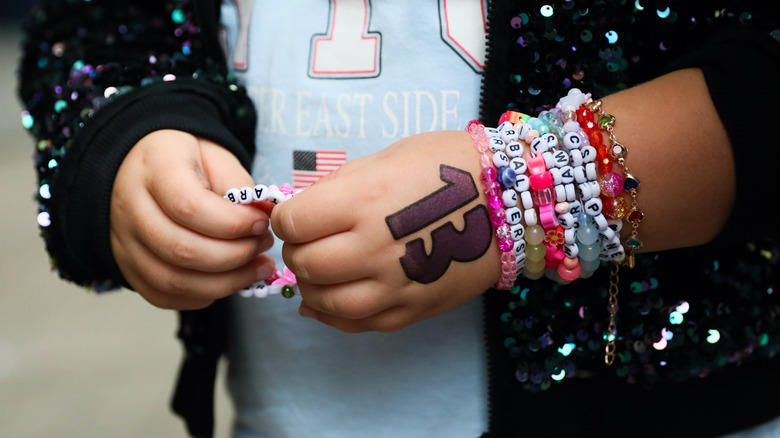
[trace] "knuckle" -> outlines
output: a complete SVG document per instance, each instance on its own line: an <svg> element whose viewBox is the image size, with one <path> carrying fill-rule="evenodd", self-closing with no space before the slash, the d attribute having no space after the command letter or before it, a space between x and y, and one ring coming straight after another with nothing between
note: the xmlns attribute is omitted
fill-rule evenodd
<svg viewBox="0 0 780 438"><path fill-rule="evenodd" d="M191 221L195 217L198 207L191 197L187 196L179 196L171 201L170 208L170 214L179 221L187 223Z"/></svg>
<svg viewBox="0 0 780 438"><path fill-rule="evenodd" d="M170 253L171 261L181 266L187 267L191 265L196 259L197 250L191 241L182 239L179 239L174 242L170 248Z"/></svg>

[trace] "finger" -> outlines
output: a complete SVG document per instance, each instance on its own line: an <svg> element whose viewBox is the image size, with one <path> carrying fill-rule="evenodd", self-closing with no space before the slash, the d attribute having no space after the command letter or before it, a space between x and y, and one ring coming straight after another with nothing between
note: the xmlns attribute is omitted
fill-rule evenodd
<svg viewBox="0 0 780 438"><path fill-rule="evenodd" d="M138 195L135 200L135 209L127 214L135 218L129 220L141 226L133 231L133 235L150 251L170 264L185 268L207 272L223 272L241 267L253 259L257 254L267 251L273 244L273 236L269 230L259 236L245 237L231 240L219 239L203 235L183 227L164 214L160 206L150 196ZM117 221L124 221L122 217Z"/></svg>
<svg viewBox="0 0 780 438"><path fill-rule="evenodd" d="M398 305L402 302L399 291L386 288L372 280L360 280L333 285L321 285L310 283L305 280L299 280L298 284L302 298L307 306L319 313L345 319L354 320L366 318Z"/></svg>
<svg viewBox="0 0 780 438"><path fill-rule="evenodd" d="M214 300L231 294L253 283L268 277L274 272L274 261L269 255L260 255L242 267L228 271L214 273L182 268L168 263L137 243L131 241L126 246L126 251L131 252L136 256L128 259L123 251L121 255L124 267L123 272L129 282L133 278L143 277L143 282L149 285L150 289L177 296L186 296L197 299Z"/></svg>
<svg viewBox="0 0 780 438"><path fill-rule="evenodd" d="M298 279L321 285L344 283L364 278L374 277L378 272L380 266L385 266L386 251L379 254L364 237L352 232L346 232L328 236L305 244L293 244L285 243L282 250L282 255L286 266L295 274Z"/></svg>
<svg viewBox="0 0 780 438"><path fill-rule="evenodd" d="M149 179L148 184L150 193L168 216L181 225L205 235L218 238L229 239L259 234L267 229L268 223L267 215L258 208L239 208L221 197L224 191L218 194L211 190L207 178L203 173L201 161L197 151L188 150L189 156L183 157L181 153L161 153L156 156L155 166L156 170ZM247 184L251 184L251 178L247 172L240 167L231 171Z"/></svg>
<svg viewBox="0 0 780 438"><path fill-rule="evenodd" d="M214 302L214 300L189 297L188 296L174 295L159 291L150 286L141 276L131 275L127 280L133 287L135 291L145 300L156 307L167 310L195 310L205 308Z"/></svg>
<svg viewBox="0 0 780 438"><path fill-rule="evenodd" d="M272 225L274 232L279 238L287 243L300 243L309 242L330 235L350 230L355 222L358 207L355 201L356 197L361 197L356 192L356 188L348 186L344 179L334 178L329 180L315 184L304 190L289 200L275 207L272 216Z"/></svg>
<svg viewBox="0 0 780 438"><path fill-rule="evenodd" d="M398 306L387 309L379 313L363 319L349 319L318 312L310 307L303 301L299 308L299 314L304 317L314 319L322 323L333 327L345 333L361 333L370 331L385 332L392 332L397 331L416 321L410 320L409 315L403 306Z"/></svg>

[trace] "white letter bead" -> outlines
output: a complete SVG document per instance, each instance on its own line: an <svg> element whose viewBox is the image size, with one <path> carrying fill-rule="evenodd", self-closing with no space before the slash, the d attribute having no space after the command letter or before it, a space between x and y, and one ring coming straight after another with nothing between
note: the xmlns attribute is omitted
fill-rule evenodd
<svg viewBox="0 0 780 438"><path fill-rule="evenodd" d="M508 189L503 191L502 196L503 203L504 207L515 207L518 202L517 192L516 194L515 190Z"/></svg>
<svg viewBox="0 0 780 438"><path fill-rule="evenodd" d="M225 196L224 197L224 198L229 200L234 204L238 204L239 202L239 190L236 188L232 188L227 191Z"/></svg>
<svg viewBox="0 0 780 438"><path fill-rule="evenodd" d="M596 196L589 199L584 203L585 210L588 215L593 216L599 215L602 211L603 204L600 198Z"/></svg>
<svg viewBox="0 0 780 438"><path fill-rule="evenodd" d="M549 171L552 176L552 180L554 185L557 185L562 184L562 179L561 170L555 167L554 167L549 170Z"/></svg>
<svg viewBox="0 0 780 438"><path fill-rule="evenodd" d="M524 151L522 144L516 142L508 143L505 149L505 152L508 156L513 158L522 156Z"/></svg>
<svg viewBox="0 0 780 438"><path fill-rule="evenodd" d="M509 121L505 121L495 128L500 132L502 132L508 129L514 129L514 125L510 122Z"/></svg>
<svg viewBox="0 0 780 438"><path fill-rule="evenodd" d="M612 229L607 226L603 229L599 229L599 232L602 237L608 240L610 240L615 237L615 233Z"/></svg>
<svg viewBox="0 0 780 438"><path fill-rule="evenodd" d="M550 149L556 149L558 146L558 139L556 135L552 133L549 133L542 136L547 144L547 148Z"/></svg>
<svg viewBox="0 0 780 438"><path fill-rule="evenodd" d="M521 193L526 192L530 189L530 179L528 175L524 174L516 173L516 181L514 187L516 191Z"/></svg>
<svg viewBox="0 0 780 438"><path fill-rule="evenodd" d="M495 128L485 127L484 129L485 135L486 133L487 138L493 138L500 137L501 134L499 130Z"/></svg>
<svg viewBox="0 0 780 438"><path fill-rule="evenodd" d="M568 165L570 160L568 153L562 150L556 150L553 154L555 161L555 167L561 168Z"/></svg>
<svg viewBox="0 0 780 438"><path fill-rule="evenodd" d="M593 220L599 230L603 230L607 228L608 228L609 224L608 220L604 217L603 213L593 216Z"/></svg>
<svg viewBox="0 0 780 438"><path fill-rule="evenodd" d="M511 128L501 130L501 135L502 141L503 139L505 143L516 142L518 139L519 134L518 133L514 128L514 126L509 127Z"/></svg>
<svg viewBox="0 0 780 438"><path fill-rule="evenodd" d="M264 185L260 184L253 187L253 198L254 202L262 202L267 200L268 196L268 187Z"/></svg>
<svg viewBox="0 0 780 438"><path fill-rule="evenodd" d="M622 248L620 241L619 236L616 236L611 239L605 239L601 241L602 252L609 253L616 251Z"/></svg>
<svg viewBox="0 0 780 438"><path fill-rule="evenodd" d="M556 184L554 186L556 197L556 202L560 203L566 201L566 195L565 186L561 184Z"/></svg>
<svg viewBox="0 0 780 438"><path fill-rule="evenodd" d="M579 197L583 202L586 206L588 199L589 201L592 197L593 199L593 194L588 184L580 184L578 187Z"/></svg>
<svg viewBox="0 0 780 438"><path fill-rule="evenodd" d="M524 255L526 244L524 240L520 240L514 242L513 250L516 256Z"/></svg>
<svg viewBox="0 0 780 438"><path fill-rule="evenodd" d="M575 132L567 132L564 137L563 142L564 147L569 150L576 150L581 146L582 142L580 136ZM566 129L565 126L572 123L578 126L576 122L568 122L564 125L564 129Z"/></svg>
<svg viewBox="0 0 780 438"><path fill-rule="evenodd" d="M575 244L576 242L576 229L577 228L574 227L567 229L564 230L564 242L567 244Z"/></svg>
<svg viewBox="0 0 780 438"><path fill-rule="evenodd" d="M502 167L506 167L508 166L510 161L508 157L504 152L500 151L494 153L493 158L493 162L494 164L497 168Z"/></svg>
<svg viewBox="0 0 780 438"><path fill-rule="evenodd" d="M515 171L516 175L523 174L527 173L527 162L523 158L515 157L510 160L510 168Z"/></svg>
<svg viewBox="0 0 780 438"><path fill-rule="evenodd" d="M576 200L569 201L569 212L576 217L581 213L583 212L581 202L575 199Z"/></svg>
<svg viewBox="0 0 780 438"><path fill-rule="evenodd" d="M579 248L577 244L564 244L563 247L563 251L566 256L566 257L573 258L577 257L579 253Z"/></svg>
<svg viewBox="0 0 780 438"><path fill-rule="evenodd" d="M495 153L496 152L502 151L505 149L506 145L502 139L498 138L491 138L489 142L489 147L491 151Z"/></svg>
<svg viewBox="0 0 780 438"><path fill-rule="evenodd" d="M583 166L577 166L573 168L573 173L574 179L576 182L581 184L587 182L587 177L585 169Z"/></svg>
<svg viewBox="0 0 780 438"><path fill-rule="evenodd" d="M582 154L580 150L576 149L570 151L571 165L571 166L575 167L580 166L583 164Z"/></svg>
<svg viewBox="0 0 780 438"><path fill-rule="evenodd" d="M575 180L573 168L570 166L564 166L560 168L561 179L561 183L565 184L569 184L574 182Z"/></svg>
<svg viewBox="0 0 780 438"><path fill-rule="evenodd" d="M576 191L576 187L574 183L569 183L571 184L566 184L564 185L566 193L566 200L569 202L575 201L577 195Z"/></svg>
<svg viewBox="0 0 780 438"><path fill-rule="evenodd" d="M253 198L253 189L249 187L242 187L239 191L239 195L238 199L241 204L248 204L252 202Z"/></svg>
<svg viewBox="0 0 780 438"><path fill-rule="evenodd" d="M534 208L530 208L524 211L524 221L527 227L533 226L538 224L538 217L536 212Z"/></svg>
<svg viewBox="0 0 780 438"><path fill-rule="evenodd" d="M285 195L279 190L271 190L269 189L267 201L273 204L278 204L284 201L285 197Z"/></svg>
<svg viewBox="0 0 780 438"><path fill-rule="evenodd" d="M600 186L598 182L590 180L586 183L590 186L591 191L595 197L599 196L600 192Z"/></svg>
<svg viewBox="0 0 780 438"><path fill-rule="evenodd" d="M543 160L544 158L546 169L550 169L555 167L555 161L551 152L547 151L549 152L543 152L542 154Z"/></svg>
<svg viewBox="0 0 780 438"><path fill-rule="evenodd" d="M562 214L558 215L558 219L559 225L561 225L564 229L568 229L573 228L575 221L574 216L570 213L569 212Z"/></svg>
<svg viewBox="0 0 780 438"><path fill-rule="evenodd" d="M582 157L582 159L584 163L589 163L595 161L597 152L596 153L596 149L592 146L586 146L581 149Z"/></svg>
<svg viewBox="0 0 780 438"><path fill-rule="evenodd" d="M608 221L608 225L615 233L619 233L622 229L623 225L623 221L621 220L610 220L612 221Z"/></svg>
<svg viewBox="0 0 780 438"><path fill-rule="evenodd" d="M524 226L520 223L516 223L518 224L513 224L510 228L512 239L515 241L519 241L523 239L524 238L525 230Z"/></svg>
<svg viewBox="0 0 780 438"><path fill-rule="evenodd" d="M597 178L597 173L596 166L594 162L590 162L585 165L585 170L586 176L589 181L595 181Z"/></svg>
<svg viewBox="0 0 780 438"><path fill-rule="evenodd" d="M532 129L531 125L525 122L521 122L516 128L516 129L518 131L519 137L517 138L524 139L526 136Z"/></svg>
<svg viewBox="0 0 780 438"><path fill-rule="evenodd" d="M533 210L534 205L532 197L530 191L524 191L520 193L522 207L527 210L525 211L532 210Z"/></svg>
<svg viewBox="0 0 780 438"><path fill-rule="evenodd" d="M546 151L547 150L547 146L545 141L544 141L542 137L538 137L531 141L530 146L531 150L535 156Z"/></svg>
<svg viewBox="0 0 780 438"><path fill-rule="evenodd" d="M509 225L513 225L519 223L522 219L522 211L517 207L510 207L505 210L506 220Z"/></svg>

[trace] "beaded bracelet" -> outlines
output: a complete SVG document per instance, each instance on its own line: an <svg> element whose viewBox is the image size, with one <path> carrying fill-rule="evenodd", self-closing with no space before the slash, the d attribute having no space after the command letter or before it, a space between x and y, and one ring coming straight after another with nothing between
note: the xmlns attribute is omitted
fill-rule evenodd
<svg viewBox="0 0 780 438"><path fill-rule="evenodd" d="M267 186L261 184L253 187L232 188L227 191L224 198L229 200L234 204L248 204L262 202L269 202L275 206L288 200L300 191L294 191L291 185L285 183L280 188L273 185ZM279 294L288 299L300 294L294 274L286 267L282 270L277 269L271 277L253 284L239 291L240 296L247 297L265 298L270 295Z"/></svg>
<svg viewBox="0 0 780 438"><path fill-rule="evenodd" d="M495 232L501 253L501 276L495 287L501 290L508 290L513 286L517 276L515 245L507 220L507 211L503 208L504 202L502 188L509 184L514 184L515 178L514 172L503 164L508 165L510 161L503 151L505 144L503 140L495 136L488 138L485 127L478 120L473 120L467 125L467 130L471 135L474 146L480 154L480 162L482 169L480 177L483 184L484 192L488 198L488 206L491 222L495 228ZM497 164L502 174L495 168Z"/></svg>

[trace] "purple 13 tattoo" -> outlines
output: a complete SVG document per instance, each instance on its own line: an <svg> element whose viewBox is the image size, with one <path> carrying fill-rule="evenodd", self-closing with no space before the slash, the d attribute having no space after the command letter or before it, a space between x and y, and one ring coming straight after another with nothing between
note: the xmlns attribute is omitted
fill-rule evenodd
<svg viewBox="0 0 780 438"><path fill-rule="evenodd" d="M492 240L492 227L487 209L484 205L478 205L464 214L465 224L462 231L458 231L450 221L431 232L433 245L430 254L426 253L423 238L418 238L406 243L405 255L400 258L402 268L409 279L425 284L434 282L445 274L452 261L467 262L479 259L488 251ZM473 177L466 171L442 164L440 168L440 179L446 183L444 187L391 215L386 217L386 222L394 238L399 240L451 214L478 198L479 194Z"/></svg>

